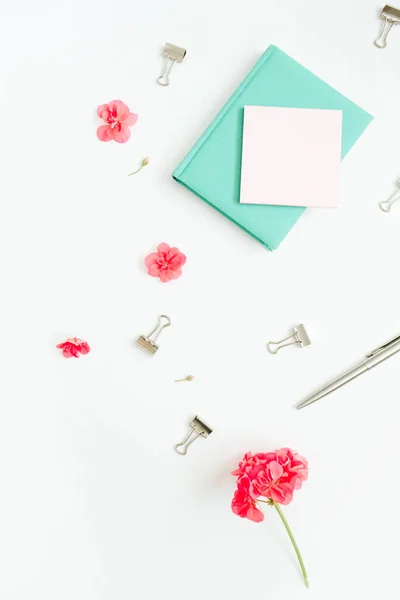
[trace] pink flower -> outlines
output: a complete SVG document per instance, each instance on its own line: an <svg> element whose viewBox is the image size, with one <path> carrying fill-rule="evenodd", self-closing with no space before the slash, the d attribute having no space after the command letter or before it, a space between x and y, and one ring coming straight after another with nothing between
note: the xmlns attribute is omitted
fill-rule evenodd
<svg viewBox="0 0 400 600"><path fill-rule="evenodd" d="M131 133L129 128L135 124L138 118L138 115L130 112L130 110L126 104L119 100L115 100L107 104L100 105L97 109L97 115L107 124L100 126L97 130L97 135L100 141L106 142L113 140L120 143L124 143L129 140Z"/></svg>
<svg viewBox="0 0 400 600"><path fill-rule="evenodd" d="M300 489L303 481L307 480L308 474L308 465L307 460L288 448L282 448L274 452L266 453L260 453L253 455L251 452L247 453L239 463L238 468L231 473L239 478L245 476L250 480L249 493L255 500L261 496L280 504L288 504L292 501L294 490Z"/></svg>
<svg viewBox="0 0 400 600"><path fill-rule="evenodd" d="M237 477L236 483L237 487L233 497L231 507L234 514L244 519L259 522L264 520L264 515L257 506L257 502L263 502L275 509L284 525L297 556L306 586L308 587L308 576L300 551L281 508L279 504L288 504L293 500L293 491L299 489L308 476L308 465L306 459L299 455L296 451L289 448L282 448L273 452L253 454L248 451L239 463L238 468L231 473Z"/></svg>
<svg viewBox="0 0 400 600"><path fill-rule="evenodd" d="M148 270L148 274L154 277L159 277L162 282L167 282L179 278L182 273L182 267L186 261L186 256L175 247L171 247L165 243L161 243L157 248L157 252L149 254L145 259L145 264Z"/></svg>
<svg viewBox="0 0 400 600"><path fill-rule="evenodd" d="M250 480L246 477L241 477L237 483L237 489L234 494L231 505L233 513L243 518L246 518L255 522L260 522L264 520L264 514L256 506L256 502L249 494Z"/></svg>
<svg viewBox="0 0 400 600"><path fill-rule="evenodd" d="M73 338L68 338L65 342L61 343L56 346L57 348L62 349L62 353L65 358L75 357L78 358L81 354L83 355L89 353L90 348L87 342L75 337Z"/></svg>
<svg viewBox="0 0 400 600"><path fill-rule="evenodd" d="M300 489L302 482L308 478L308 462L295 451L288 448L282 448L274 452L253 454L250 452L246 453L232 474L237 477L237 488L231 503L232 512L242 518L246 518L255 522L260 522L264 520L264 515L257 506L258 503L264 503L274 508L277 512L288 534L299 562L305 584L308 588L308 575L300 551L280 506L292 502L294 490Z"/></svg>

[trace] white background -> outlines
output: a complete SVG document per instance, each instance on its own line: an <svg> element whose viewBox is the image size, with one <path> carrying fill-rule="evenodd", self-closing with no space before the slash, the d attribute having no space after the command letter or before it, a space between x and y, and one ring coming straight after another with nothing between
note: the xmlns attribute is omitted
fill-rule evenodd
<svg viewBox="0 0 400 600"><path fill-rule="evenodd" d="M1 150L1 277L0 552L2 600L95 600L271 599L399 598L398 559L400 477L398 456L400 357L396 357L312 407L297 413L293 406L320 385L358 361L368 351L400 332L399 285L400 205L389 216L378 209L378 202L389 196L399 175L400 30L392 29L386 51L375 48L381 6L372 0L298 0L108 1L2 1L0 26ZM342 163L340 209L307 211L275 253L269 252L170 178L174 169L262 53L272 42L373 114L375 120ZM244 451L267 451L283 446L293 447L309 459L310 477L286 511L308 566L311 588L305 590L292 548L275 513L267 507L265 523L255 524L235 517L229 509L235 481L229 474ZM100 143L96 136L96 107L118 97L140 115L128 144ZM182 278L165 285L147 275L142 261L162 241L178 246L188 257ZM290 348L273 357L266 352L265 342L282 337L297 323L305 323L314 344L306 349ZM173 326L161 334L159 353L151 359L133 345L139 334L148 333L159 313L169 314ZM211 437L196 442L184 458L172 451L196 413L215 429ZM162 65L161 49L167 41L187 48L187 58L172 71L170 89L155 84ZM77 360L64 359L54 345L75 334L89 342L93 352ZM126 177L147 155L152 161L137 177ZM193 373L195 382L175 384L174 379Z"/></svg>

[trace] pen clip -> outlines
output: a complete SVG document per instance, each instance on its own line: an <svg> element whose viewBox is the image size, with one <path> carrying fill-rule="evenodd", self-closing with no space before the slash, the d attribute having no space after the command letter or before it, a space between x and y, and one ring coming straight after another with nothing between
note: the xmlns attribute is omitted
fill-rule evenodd
<svg viewBox="0 0 400 600"><path fill-rule="evenodd" d="M384 350L385 350L392 345L400 341L400 335L383 345L377 348L367 355L367 359L377 355Z"/></svg>

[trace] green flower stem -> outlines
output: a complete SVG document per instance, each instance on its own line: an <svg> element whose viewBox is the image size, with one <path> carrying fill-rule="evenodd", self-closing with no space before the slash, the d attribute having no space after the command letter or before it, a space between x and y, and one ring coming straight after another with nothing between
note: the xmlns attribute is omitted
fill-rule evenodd
<svg viewBox="0 0 400 600"><path fill-rule="evenodd" d="M148 165L150 161L151 160L147 157L145 157L142 161L141 166L135 171L128 174L128 176L130 176L134 175L138 173L142 170L142 168Z"/></svg>
<svg viewBox="0 0 400 600"><path fill-rule="evenodd" d="M131 176L136 174L140 172L145 165L141 165L137 170L128 174L128 176Z"/></svg>
<svg viewBox="0 0 400 600"><path fill-rule="evenodd" d="M293 534L283 513L279 505L272 501L272 504L275 508L279 515L288 534L291 541L299 562L303 576L305 584L307 588L309 587L308 578L307 572L301 555L300 551L294 538Z"/></svg>

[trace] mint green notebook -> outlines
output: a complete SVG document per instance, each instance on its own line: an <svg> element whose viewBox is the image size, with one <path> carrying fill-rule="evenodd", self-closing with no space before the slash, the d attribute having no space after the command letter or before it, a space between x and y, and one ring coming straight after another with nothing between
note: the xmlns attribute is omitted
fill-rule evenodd
<svg viewBox="0 0 400 600"><path fill-rule="evenodd" d="M243 117L245 105L255 105L300 108L337 109L343 111L342 140L342 158L346 155L372 120L372 116L316 76L276 47L271 45L262 56L189 153L173 173L173 177L258 240L271 250L276 249L305 209L300 207L245 205L239 203ZM265 170L268 177L268 164Z"/></svg>

